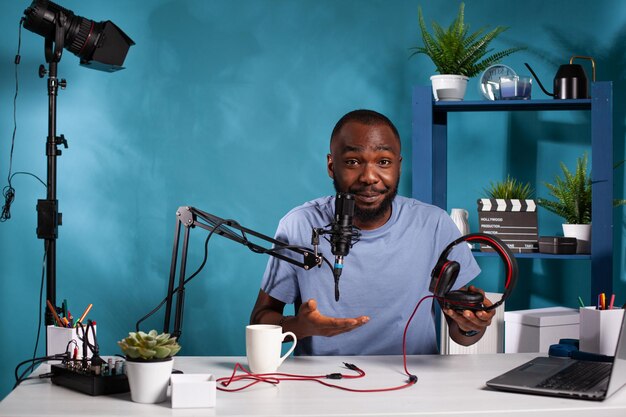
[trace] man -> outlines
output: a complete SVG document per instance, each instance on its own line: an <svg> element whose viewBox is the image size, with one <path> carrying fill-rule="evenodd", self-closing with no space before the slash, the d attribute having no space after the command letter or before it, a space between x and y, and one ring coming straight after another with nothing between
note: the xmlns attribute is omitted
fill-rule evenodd
<svg viewBox="0 0 626 417"><path fill-rule="evenodd" d="M342 117L333 130L327 162L327 169L337 192L348 192L355 195L354 225L361 229L361 237L345 258L343 272L340 283L341 297L337 303L334 298L334 284L332 272L326 266L307 271L273 258L269 260L258 297L251 315L251 323L278 324L298 337L298 353L320 355L354 355L401 354L403 330L417 302L429 294L430 273L444 248L461 234L444 210L415 200L396 195L401 171L401 142L396 128L387 117L371 110L355 110ZM334 196L314 200L292 210L281 220L276 235L276 239L295 245L310 247L311 228L328 226L334 216ZM432 310L432 299L428 299L418 310L407 333L406 351L410 354L437 353L436 332ZM495 313L445 310L451 338L461 345L470 345L479 340ZM480 272L466 244L455 245L449 257L459 262L462 268L454 288L464 286ZM285 304L295 304L296 316L283 316ZM319 250L330 257L330 245L323 240ZM484 292L471 286L470 291ZM492 305L487 298L484 305Z"/></svg>

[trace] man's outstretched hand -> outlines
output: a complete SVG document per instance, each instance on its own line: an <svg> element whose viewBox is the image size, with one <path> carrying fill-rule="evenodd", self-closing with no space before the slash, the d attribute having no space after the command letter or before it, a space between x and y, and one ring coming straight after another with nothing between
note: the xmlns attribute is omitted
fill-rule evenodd
<svg viewBox="0 0 626 417"><path fill-rule="evenodd" d="M361 316L356 318L334 318L323 315L317 308L317 303L315 299L310 299L301 305L294 320L293 327L298 330L293 332L300 338L311 336L326 336L328 337L351 331L365 324L369 321L369 317L365 316Z"/></svg>

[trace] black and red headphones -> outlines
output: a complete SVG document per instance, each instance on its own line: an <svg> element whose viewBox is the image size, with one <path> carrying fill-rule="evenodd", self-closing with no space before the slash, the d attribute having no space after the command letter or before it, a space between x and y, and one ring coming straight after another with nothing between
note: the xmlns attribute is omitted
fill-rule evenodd
<svg viewBox="0 0 626 417"><path fill-rule="evenodd" d="M510 295L517 281L518 271L517 261L510 250L504 242L494 235L481 233L472 233L461 237L449 244L441 254L431 274L431 280L429 289L440 302L444 308L452 308L457 310L488 311L496 308L504 302ZM455 246L463 242L478 243L485 245L495 250L505 264L506 274L505 289L501 299L489 307L483 305L484 298L482 294L465 290L451 290L460 271L460 266L458 262L449 260L448 255Z"/></svg>

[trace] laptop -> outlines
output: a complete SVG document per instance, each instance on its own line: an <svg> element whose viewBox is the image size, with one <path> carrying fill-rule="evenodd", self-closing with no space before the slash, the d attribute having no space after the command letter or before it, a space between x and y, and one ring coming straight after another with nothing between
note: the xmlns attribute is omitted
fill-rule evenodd
<svg viewBox="0 0 626 417"><path fill-rule="evenodd" d="M555 357L538 357L516 368L486 382L488 387L504 391L602 401L614 393L626 384L626 319L623 318L617 344L614 362L604 362Z"/></svg>

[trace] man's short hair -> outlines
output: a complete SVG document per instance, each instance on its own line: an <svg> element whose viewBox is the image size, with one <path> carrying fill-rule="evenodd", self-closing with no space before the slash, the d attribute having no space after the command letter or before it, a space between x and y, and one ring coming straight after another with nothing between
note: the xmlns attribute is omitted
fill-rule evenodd
<svg viewBox="0 0 626 417"><path fill-rule="evenodd" d="M364 109L357 109L359 110L354 110L346 114L338 121L333 130L331 136L331 144L333 139L346 124L350 122L356 122L367 125L387 125L392 131L400 144L401 142L400 137L396 127L387 117L382 114L372 110Z"/></svg>

